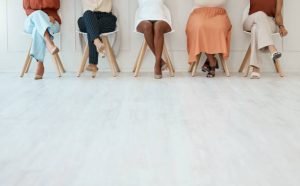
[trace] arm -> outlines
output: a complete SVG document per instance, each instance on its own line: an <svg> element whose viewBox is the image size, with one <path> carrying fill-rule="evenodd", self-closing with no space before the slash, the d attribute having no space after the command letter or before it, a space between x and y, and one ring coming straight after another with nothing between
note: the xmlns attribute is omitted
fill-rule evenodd
<svg viewBox="0 0 300 186"><path fill-rule="evenodd" d="M286 30L283 22L282 11L283 4L283 0L277 0L276 6L276 10L275 21L276 23L279 27L279 32L282 37L286 36L288 34L287 30Z"/></svg>

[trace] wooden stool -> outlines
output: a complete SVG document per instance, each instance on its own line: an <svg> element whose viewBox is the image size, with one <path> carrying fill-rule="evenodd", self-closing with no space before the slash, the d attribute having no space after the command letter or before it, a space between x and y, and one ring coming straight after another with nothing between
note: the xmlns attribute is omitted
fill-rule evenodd
<svg viewBox="0 0 300 186"><path fill-rule="evenodd" d="M110 65L113 77L116 77L118 72L122 72L121 71L118 64L117 63L116 58L110 43L108 38L110 34L111 35L116 33L119 31L113 31L115 32L105 33L100 35L100 39L101 38L104 45L105 50L105 54L108 58ZM82 58L80 67L78 72L77 77L80 77L83 72L84 72L87 61L89 57L89 48L87 43L86 41L85 43L85 48L84 46L83 56ZM86 36L84 38L85 41L87 40L86 38L87 34L82 32L79 32L80 36L81 34L81 39L83 40L82 36ZM92 73L92 77L94 78L96 77L96 73Z"/></svg>
<svg viewBox="0 0 300 186"><path fill-rule="evenodd" d="M195 77L197 70L197 69L199 65L202 53L200 53L197 57L197 58L196 62L192 63L189 68L188 72L191 72L192 73L192 77ZM222 66L227 77L230 77L230 72L228 66L227 62L228 63L225 59L224 59L222 54L219 54L219 56Z"/></svg>
<svg viewBox="0 0 300 186"><path fill-rule="evenodd" d="M138 77L139 75L143 60L147 50L148 46L148 45L145 39L144 38L142 46L140 50L139 54L133 69L134 77ZM163 54L165 61L167 64L169 71L170 76L173 77L174 77L175 73L175 70L170 57L166 46L164 42Z"/></svg>
<svg viewBox="0 0 300 186"><path fill-rule="evenodd" d="M250 44L247 51L245 55L242 63L239 69L240 74L241 73L245 72L245 75L243 76L248 77L249 75L251 66L249 65L250 61L251 51L251 42ZM284 77L284 75L281 68L280 64L280 60L278 58L274 63L275 68L276 72L280 77ZM274 33L273 36L280 36L280 34L278 33ZM251 32L244 31L244 33L249 34L247 35L251 35Z"/></svg>
<svg viewBox="0 0 300 186"><path fill-rule="evenodd" d="M58 76L59 77L60 77L63 75L61 74L66 72L64 67L58 54L58 53L55 54L53 54L52 57L53 63L55 64ZM32 57L30 56L30 52L32 44L31 42L25 61L25 63L22 70L20 77L24 77L24 74L27 73L28 73L32 60Z"/></svg>

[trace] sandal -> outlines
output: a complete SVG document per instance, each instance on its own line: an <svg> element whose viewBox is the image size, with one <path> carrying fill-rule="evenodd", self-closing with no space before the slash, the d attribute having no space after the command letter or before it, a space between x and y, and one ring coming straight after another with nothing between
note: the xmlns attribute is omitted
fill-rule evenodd
<svg viewBox="0 0 300 186"><path fill-rule="evenodd" d="M209 60L207 58L203 66L202 67L202 71L205 72L209 72L210 70ZM214 58L216 62L216 67L214 68L219 69L219 65L216 57L214 57Z"/></svg>
<svg viewBox="0 0 300 186"><path fill-rule="evenodd" d="M279 52L274 52L271 56L272 59L275 64L276 60L282 57L282 54Z"/></svg>
<svg viewBox="0 0 300 186"><path fill-rule="evenodd" d="M259 72L252 72L250 76L250 79L260 79L261 76Z"/></svg>
<svg viewBox="0 0 300 186"><path fill-rule="evenodd" d="M169 68L167 63L162 61L161 65L162 63L161 67L162 71L164 71L168 69Z"/></svg>
<svg viewBox="0 0 300 186"><path fill-rule="evenodd" d="M215 69L217 68L215 67L210 67L210 69L207 75L207 78L214 78L216 74Z"/></svg>

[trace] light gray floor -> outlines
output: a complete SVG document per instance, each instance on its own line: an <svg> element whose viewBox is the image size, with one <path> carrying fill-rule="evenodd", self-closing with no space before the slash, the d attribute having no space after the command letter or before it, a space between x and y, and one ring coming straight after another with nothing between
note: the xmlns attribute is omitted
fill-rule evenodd
<svg viewBox="0 0 300 186"><path fill-rule="evenodd" d="M44 81L34 81L31 74L23 79L12 73L0 73L0 186L300 186L300 75L291 74L282 79L273 74L265 74L261 80L250 80L236 75L230 78L219 75L214 79L208 79L203 76L192 78L183 72L174 78L166 78L162 80L154 80L151 74L141 73L142 77L135 79L129 73L121 74L122 77L112 78L109 73L100 74L94 81L87 74L79 79L70 74L61 79L55 78L55 74L47 74Z"/></svg>

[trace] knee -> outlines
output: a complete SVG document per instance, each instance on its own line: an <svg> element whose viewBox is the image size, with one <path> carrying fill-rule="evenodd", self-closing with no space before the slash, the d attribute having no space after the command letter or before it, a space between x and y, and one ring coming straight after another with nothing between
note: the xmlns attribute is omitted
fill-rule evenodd
<svg viewBox="0 0 300 186"><path fill-rule="evenodd" d="M85 17L93 15L93 11L89 10L88 10L84 12L83 17Z"/></svg>
<svg viewBox="0 0 300 186"><path fill-rule="evenodd" d="M84 17L80 17L77 21L78 26L80 26L84 23L83 18Z"/></svg>
<svg viewBox="0 0 300 186"><path fill-rule="evenodd" d="M152 32L153 28L153 27L152 23L145 21L143 21L143 23L142 21L138 27L138 31L145 33L147 33Z"/></svg>
<svg viewBox="0 0 300 186"><path fill-rule="evenodd" d="M259 11L255 13L255 15L256 19L260 20L260 19L268 17L266 13L262 11Z"/></svg>
<svg viewBox="0 0 300 186"><path fill-rule="evenodd" d="M36 15L41 16L47 15L44 11L40 10L37 10L33 12L32 15Z"/></svg>

